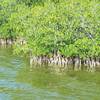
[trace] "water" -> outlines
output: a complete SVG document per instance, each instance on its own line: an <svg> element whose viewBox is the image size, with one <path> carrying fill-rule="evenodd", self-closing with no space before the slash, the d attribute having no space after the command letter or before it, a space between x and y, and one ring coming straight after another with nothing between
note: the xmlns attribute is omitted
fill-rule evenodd
<svg viewBox="0 0 100 100"><path fill-rule="evenodd" d="M79 72L69 71L71 72L66 71L58 74L57 72L53 71L49 68L46 66L40 66L42 67L37 66L37 68L30 68L27 60L22 57L19 57L12 54L11 48L0 48L0 100L100 100L100 73L98 72L93 73L83 72Z"/></svg>

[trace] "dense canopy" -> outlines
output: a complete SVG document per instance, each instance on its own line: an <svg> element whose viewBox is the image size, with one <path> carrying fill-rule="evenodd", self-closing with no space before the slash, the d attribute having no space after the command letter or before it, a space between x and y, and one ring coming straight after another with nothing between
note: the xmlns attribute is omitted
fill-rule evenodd
<svg viewBox="0 0 100 100"><path fill-rule="evenodd" d="M61 55L69 57L74 56L80 56L81 58L90 57L99 57L100 55L100 0L0 0L0 38L24 38L26 42L23 46L19 44L18 40L15 44L14 48L14 52L18 53L22 52L26 54L27 53L31 50L33 55L39 56L40 55L47 55L55 53L60 53Z"/></svg>

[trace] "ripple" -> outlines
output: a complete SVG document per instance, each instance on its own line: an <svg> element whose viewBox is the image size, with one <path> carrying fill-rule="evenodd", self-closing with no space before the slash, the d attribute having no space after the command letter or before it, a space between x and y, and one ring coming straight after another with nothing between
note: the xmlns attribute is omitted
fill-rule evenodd
<svg viewBox="0 0 100 100"><path fill-rule="evenodd" d="M0 87L4 87L14 89L19 89L28 90L32 88L33 87L31 87L27 85L22 83L18 83L12 80L8 81L10 80L0 80Z"/></svg>
<svg viewBox="0 0 100 100"><path fill-rule="evenodd" d="M9 94L1 93L0 94L0 100L12 100L10 95Z"/></svg>
<svg viewBox="0 0 100 100"><path fill-rule="evenodd" d="M3 75L8 77L9 78L14 77L12 78L16 77L16 75L17 71L13 70L12 68L8 68L1 66L0 67L0 75Z"/></svg>

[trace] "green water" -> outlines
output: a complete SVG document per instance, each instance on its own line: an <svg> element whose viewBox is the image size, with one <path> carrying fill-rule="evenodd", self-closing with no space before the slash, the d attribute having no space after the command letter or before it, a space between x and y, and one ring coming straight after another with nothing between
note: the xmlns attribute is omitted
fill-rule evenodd
<svg viewBox="0 0 100 100"><path fill-rule="evenodd" d="M61 73L57 73L46 66L37 66L37 68L32 68L30 69L28 62L25 58L16 56L13 55L11 49L9 48L3 49L5 48L0 48L0 100L100 100L100 73L98 72L93 73L83 72L76 72L72 71L68 72L68 71Z"/></svg>

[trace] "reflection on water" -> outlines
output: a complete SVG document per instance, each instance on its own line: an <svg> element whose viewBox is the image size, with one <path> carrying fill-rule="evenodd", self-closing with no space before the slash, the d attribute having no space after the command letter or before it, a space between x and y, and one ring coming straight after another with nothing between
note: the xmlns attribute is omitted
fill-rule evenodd
<svg viewBox="0 0 100 100"><path fill-rule="evenodd" d="M80 72L66 71L61 73L63 74L58 74L52 69L47 66L44 65L40 67L40 66L35 67L30 70L29 67L28 62L24 59L22 57L14 56L11 51L11 48L5 48L7 49L1 48L0 51L0 100L100 100L100 95L99 97L100 91L100 77L99 79L100 73L98 72L92 73L84 72L78 71Z"/></svg>

